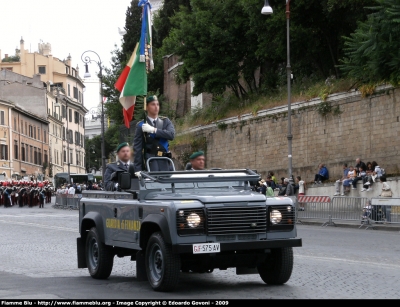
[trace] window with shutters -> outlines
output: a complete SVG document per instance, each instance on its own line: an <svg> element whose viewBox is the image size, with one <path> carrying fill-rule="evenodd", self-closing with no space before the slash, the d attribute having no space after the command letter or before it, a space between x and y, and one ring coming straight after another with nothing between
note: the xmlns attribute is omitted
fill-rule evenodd
<svg viewBox="0 0 400 307"><path fill-rule="evenodd" d="M8 145L0 145L0 149L1 159L4 160L8 160Z"/></svg>
<svg viewBox="0 0 400 307"><path fill-rule="evenodd" d="M71 151L70 155L70 159L69 163L72 164L73 164L73 155Z"/></svg>
<svg viewBox="0 0 400 307"><path fill-rule="evenodd" d="M66 129L67 128L63 127L62 136L63 140L67 139L66 138Z"/></svg>
<svg viewBox="0 0 400 307"><path fill-rule="evenodd" d="M23 126L24 128L23 124L23 120L21 120L21 129L20 130L21 134L24 134L24 131Z"/></svg>
<svg viewBox="0 0 400 307"><path fill-rule="evenodd" d="M72 122L72 110L70 109L67 111L69 111L68 114L69 119L68 117L69 122Z"/></svg>
<svg viewBox="0 0 400 307"><path fill-rule="evenodd" d="M66 158L67 154L66 156L66 151L64 150L63 158L64 156L63 160L64 158L64 163L66 163Z"/></svg>
<svg viewBox="0 0 400 307"><path fill-rule="evenodd" d="M4 111L0 111L0 125L5 125L5 118Z"/></svg>
<svg viewBox="0 0 400 307"><path fill-rule="evenodd" d="M42 160L42 154L41 149L38 149L38 163L39 165L43 165Z"/></svg>
<svg viewBox="0 0 400 307"><path fill-rule="evenodd" d="M40 128L39 127L37 130L37 135L39 142L41 139L40 131L41 132Z"/></svg>
<svg viewBox="0 0 400 307"><path fill-rule="evenodd" d="M66 118L66 106L62 106L62 118Z"/></svg>
<svg viewBox="0 0 400 307"><path fill-rule="evenodd" d="M74 111L74 121L77 125L79 122L79 113L76 111Z"/></svg>
<svg viewBox="0 0 400 307"><path fill-rule="evenodd" d="M21 143L21 160L24 161L26 160L25 151L25 147L24 143Z"/></svg>
<svg viewBox="0 0 400 307"><path fill-rule="evenodd" d="M70 97L71 96L70 91L70 84L68 84L68 96Z"/></svg>
<svg viewBox="0 0 400 307"><path fill-rule="evenodd" d="M73 98L77 99L78 101L78 88L77 87L73 87Z"/></svg>
<svg viewBox="0 0 400 307"><path fill-rule="evenodd" d="M37 139L36 136L36 127L33 127L33 138L36 139Z"/></svg>
<svg viewBox="0 0 400 307"><path fill-rule="evenodd" d="M17 131L18 129L17 124L17 120L14 116L14 130Z"/></svg>
<svg viewBox="0 0 400 307"><path fill-rule="evenodd" d="M43 132L43 139L44 143L47 143L47 134L45 129Z"/></svg>
<svg viewBox="0 0 400 307"><path fill-rule="evenodd" d="M38 158L37 149L38 148L34 147L34 159L33 163L36 164L38 164Z"/></svg>
<svg viewBox="0 0 400 307"><path fill-rule="evenodd" d="M29 162L32 163L34 163L34 155L33 146L30 146L30 158Z"/></svg>
<svg viewBox="0 0 400 307"><path fill-rule="evenodd" d="M14 142L14 158L18 160L19 158L18 143L18 142L16 139Z"/></svg>

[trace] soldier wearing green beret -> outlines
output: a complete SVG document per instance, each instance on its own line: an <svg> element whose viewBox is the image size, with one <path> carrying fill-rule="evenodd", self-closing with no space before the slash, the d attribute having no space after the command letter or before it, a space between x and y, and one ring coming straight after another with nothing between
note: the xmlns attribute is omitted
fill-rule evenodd
<svg viewBox="0 0 400 307"><path fill-rule="evenodd" d="M202 151L197 151L199 152L195 152L188 158L190 159L191 169L189 170L195 170L193 171L200 170L204 170L205 168L205 159L204 152Z"/></svg>
<svg viewBox="0 0 400 307"><path fill-rule="evenodd" d="M118 177L117 176L118 172L128 171L129 169L131 154L131 150L127 142L122 142L124 143L119 144L116 150L117 153L118 161L107 164L105 172L104 185L104 189L108 191L112 191L119 190L117 181Z"/></svg>
<svg viewBox="0 0 400 307"><path fill-rule="evenodd" d="M175 130L171 121L166 117L160 117L159 112L160 108L157 96L150 96L145 99L146 112L147 110L146 122L143 120L137 124L135 134L133 147L134 153L134 165L135 173L145 170L147 158L155 157L167 157L171 158L171 154L169 150L169 141L173 140L175 136ZM168 171L173 170L173 166L168 161L158 160L152 160L150 163L150 171Z"/></svg>

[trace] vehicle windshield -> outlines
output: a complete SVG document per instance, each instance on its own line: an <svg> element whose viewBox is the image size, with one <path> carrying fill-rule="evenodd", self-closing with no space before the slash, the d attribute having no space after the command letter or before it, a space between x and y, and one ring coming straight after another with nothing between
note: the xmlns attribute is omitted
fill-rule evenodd
<svg viewBox="0 0 400 307"><path fill-rule="evenodd" d="M246 172L202 172L190 171L192 172L178 173L167 173L160 174L150 173L155 178L168 178L168 180L173 181L176 179L176 183L174 183L176 189L210 188L233 187L239 187L243 188L245 185L245 181L248 180ZM145 185L146 189L171 189L172 182L164 183L159 182L155 182L149 179L145 179ZM196 181L201 178L203 180L200 182ZM207 178L211 178L208 183ZM214 179L218 179L217 181Z"/></svg>

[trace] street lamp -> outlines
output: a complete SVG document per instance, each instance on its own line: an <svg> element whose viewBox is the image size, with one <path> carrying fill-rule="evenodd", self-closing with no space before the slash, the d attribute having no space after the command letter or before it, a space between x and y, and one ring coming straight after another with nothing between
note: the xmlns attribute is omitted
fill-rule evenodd
<svg viewBox="0 0 400 307"><path fill-rule="evenodd" d="M66 131L67 145L67 157L68 175L68 184L70 184L70 151L69 146L70 140L70 136L68 124L69 120L68 107L68 99L62 99L65 101L66 105L66 120L67 124L66 128L67 132ZM61 108L61 104L58 102L58 98L61 98L60 91L59 87L56 87L57 93L55 108Z"/></svg>
<svg viewBox="0 0 400 307"><path fill-rule="evenodd" d="M84 52L83 53L81 57L82 60L85 64L85 71L84 78L88 78L92 75L89 73L88 66L89 63L93 62L97 64L99 68L100 89L101 102L101 131L102 135L101 142L102 166L102 179L104 183L104 175L106 166L105 163L105 141L104 136L105 138L104 116L103 93L102 80L102 63L100 57L96 52L89 50L88 50ZM95 54L98 58L100 60L96 61L91 59L88 55L84 56L85 53L91 53Z"/></svg>
<svg viewBox="0 0 400 307"><path fill-rule="evenodd" d="M287 80L288 102L288 132L287 136L288 142L288 160L289 164L288 168L289 178L290 182L292 182L292 139L293 139L291 123L291 76L290 53L290 42L289 29L290 23L289 25L290 15L290 0L286 0L286 9L287 31L287 64L286 68L287 72ZM269 15L273 13L273 11L268 2L268 0L265 0L265 4L261 11L261 13L265 15Z"/></svg>

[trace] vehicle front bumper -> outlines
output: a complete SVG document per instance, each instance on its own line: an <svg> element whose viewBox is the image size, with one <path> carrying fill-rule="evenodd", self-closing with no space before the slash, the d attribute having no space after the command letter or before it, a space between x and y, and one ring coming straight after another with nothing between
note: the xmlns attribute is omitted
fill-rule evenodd
<svg viewBox="0 0 400 307"><path fill-rule="evenodd" d="M256 241L250 241L228 242L220 242L221 252L230 251L255 250L269 249L273 248L294 247L302 247L302 238L292 238L290 239L264 240ZM200 243L208 243L206 242L195 242L192 244L178 244L172 245L172 252L176 254L193 253L193 244ZM212 243L218 243L217 241Z"/></svg>

